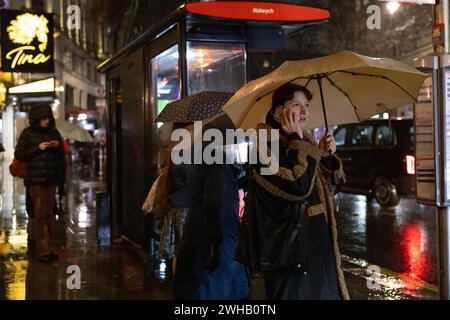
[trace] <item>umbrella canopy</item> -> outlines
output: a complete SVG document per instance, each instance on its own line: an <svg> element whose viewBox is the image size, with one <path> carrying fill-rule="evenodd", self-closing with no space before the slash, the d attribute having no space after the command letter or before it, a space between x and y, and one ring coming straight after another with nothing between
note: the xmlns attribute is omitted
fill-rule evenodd
<svg viewBox="0 0 450 320"><path fill-rule="evenodd" d="M210 91L204 91L175 101L167 104L156 119L155 122L180 122L185 123L203 120L220 112L222 108L232 95L230 93Z"/></svg>
<svg viewBox="0 0 450 320"><path fill-rule="evenodd" d="M54 122L56 122L56 126L58 130L62 136L63 137L67 139L73 140L81 142L92 142L94 141L92 137L88 131L77 126L67 121L58 119Z"/></svg>
<svg viewBox="0 0 450 320"><path fill-rule="evenodd" d="M309 107L310 114L307 129L347 123L360 122L375 115L416 101L421 86L426 77L424 73L395 60L387 58L374 58L360 55L350 51L344 51L332 55L314 59L295 61L287 61L270 73L245 85L226 103L223 110L231 119L237 128L247 129L255 128L258 123L265 121L265 116L272 106L272 95L275 89L289 82L305 86L311 91L314 96ZM324 94L321 100L321 90Z"/></svg>

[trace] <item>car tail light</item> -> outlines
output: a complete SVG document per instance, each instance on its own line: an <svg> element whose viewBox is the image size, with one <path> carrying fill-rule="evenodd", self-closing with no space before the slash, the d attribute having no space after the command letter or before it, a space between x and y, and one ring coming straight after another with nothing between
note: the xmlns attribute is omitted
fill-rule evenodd
<svg viewBox="0 0 450 320"><path fill-rule="evenodd" d="M415 174L415 157L411 155L406 155L405 159L406 163L406 169L408 174L413 175Z"/></svg>

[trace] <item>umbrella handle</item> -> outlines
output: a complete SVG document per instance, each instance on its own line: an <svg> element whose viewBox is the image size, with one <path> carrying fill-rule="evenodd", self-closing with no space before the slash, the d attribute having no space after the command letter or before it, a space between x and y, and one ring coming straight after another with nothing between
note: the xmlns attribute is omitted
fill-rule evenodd
<svg viewBox="0 0 450 320"><path fill-rule="evenodd" d="M321 102L324 118L326 130L326 134L327 133L329 132L329 128L327 118L325 105L323 91L322 82L322 78L325 76L322 74L317 74L316 77L318 84L321 98ZM337 172L335 172L335 168L330 168L334 170L332 170L332 177L331 181L332 185L336 185L339 183L338 178ZM331 156L332 155L331 150L329 150L329 155Z"/></svg>
<svg viewBox="0 0 450 320"><path fill-rule="evenodd" d="M326 132L330 131L329 130L327 118L325 106L323 91L322 84L322 78L325 76L321 74L317 74L316 77L318 84L320 92L322 108L325 122Z"/></svg>

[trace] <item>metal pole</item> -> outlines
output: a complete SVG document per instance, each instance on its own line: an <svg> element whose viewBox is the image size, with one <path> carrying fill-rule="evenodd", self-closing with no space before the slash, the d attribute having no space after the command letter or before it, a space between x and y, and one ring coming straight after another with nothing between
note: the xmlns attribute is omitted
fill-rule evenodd
<svg viewBox="0 0 450 320"><path fill-rule="evenodd" d="M449 27L450 29L449 22L449 9L450 11L449 4L449 0L442 0L443 11L444 23L444 32L445 40L444 38L445 48L445 53L449 53L450 51L450 34Z"/></svg>
<svg viewBox="0 0 450 320"><path fill-rule="evenodd" d="M450 300L450 281L449 277L450 273L450 240L449 236L450 232L450 211L448 207L437 207L437 222L439 238L439 282L440 300Z"/></svg>
<svg viewBox="0 0 450 320"><path fill-rule="evenodd" d="M436 218L438 237L438 260L439 274L438 278L439 284L440 299L445 300L450 300L450 208L444 206L446 186L445 179L445 173L446 151L447 137L446 132L446 107L445 102L446 87L444 90L445 76L443 62L445 56L440 55L440 64L438 73L434 72L433 81L433 98L435 102L434 108L435 132L436 161L436 177L437 197ZM435 48L438 54L444 54L450 52L449 11L450 0L441 0L439 10L441 10L438 20L444 21L434 21L434 23L444 23L444 48L440 47Z"/></svg>

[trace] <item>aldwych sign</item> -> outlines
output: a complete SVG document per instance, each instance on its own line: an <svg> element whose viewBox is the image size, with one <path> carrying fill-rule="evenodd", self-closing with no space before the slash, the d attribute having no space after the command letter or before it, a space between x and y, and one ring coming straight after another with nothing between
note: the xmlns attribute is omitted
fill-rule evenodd
<svg viewBox="0 0 450 320"><path fill-rule="evenodd" d="M53 19L52 15L44 13L39 13L11 10L0 10L0 17L1 47L1 70L5 72L51 73L54 73L54 56L53 33Z"/></svg>

